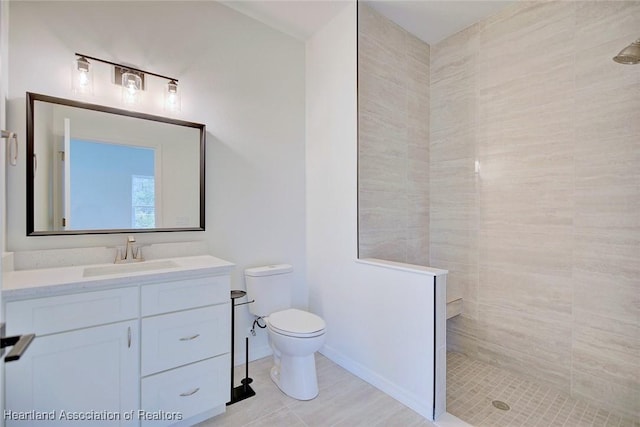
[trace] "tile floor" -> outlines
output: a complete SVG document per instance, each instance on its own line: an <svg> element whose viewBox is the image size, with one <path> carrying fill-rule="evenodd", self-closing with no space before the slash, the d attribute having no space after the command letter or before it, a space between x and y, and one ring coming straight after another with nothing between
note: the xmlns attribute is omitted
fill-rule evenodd
<svg viewBox="0 0 640 427"><path fill-rule="evenodd" d="M563 426L570 427L597 426L640 427L639 423L573 398L550 387L537 384L531 379L527 379L507 371L467 357L459 353L447 352L447 411L470 424L479 427L512 427L516 426L531 427ZM500 400L510 405L511 409L507 411L499 410L492 406L492 400Z"/></svg>
<svg viewBox="0 0 640 427"><path fill-rule="evenodd" d="M251 385L257 395L228 407L225 413L197 425L199 427L238 427L242 426L263 427L355 427L359 426L374 427L430 427L434 425L387 395L332 362L324 356L316 354L316 362L320 392L318 397L310 401L298 401L283 394L271 380L269 374L272 358L268 357L250 363L250 375L254 380ZM235 376L237 384L244 375L244 367L238 367Z"/></svg>
<svg viewBox="0 0 640 427"><path fill-rule="evenodd" d="M433 427L434 425L403 405L317 353L316 360L320 393L317 398L306 402L294 400L285 395L274 385L269 377L271 356L250 363L250 374L254 381L251 385L258 395L228 407L226 413L201 423L196 427L239 427L243 426L262 427ZM597 426L640 427L639 423L573 398L552 388L454 352L449 352L447 358L447 411L475 427L544 427L555 426L576 427ZM510 410L502 411L492 406L492 400L501 400L510 405ZM235 376L238 384L244 373L244 367L237 367Z"/></svg>

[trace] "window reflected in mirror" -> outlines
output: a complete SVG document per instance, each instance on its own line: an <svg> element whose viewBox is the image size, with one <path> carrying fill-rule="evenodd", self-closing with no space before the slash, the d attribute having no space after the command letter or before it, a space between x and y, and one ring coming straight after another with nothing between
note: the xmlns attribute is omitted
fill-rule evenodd
<svg viewBox="0 0 640 427"><path fill-rule="evenodd" d="M71 139L71 149L68 155L70 174L72 185L68 203L70 207L69 215L64 216L63 211L58 214L65 219L65 230L97 229L101 228L126 229L155 228L156 173L156 148L150 148L99 142ZM62 189L65 198L67 196Z"/></svg>

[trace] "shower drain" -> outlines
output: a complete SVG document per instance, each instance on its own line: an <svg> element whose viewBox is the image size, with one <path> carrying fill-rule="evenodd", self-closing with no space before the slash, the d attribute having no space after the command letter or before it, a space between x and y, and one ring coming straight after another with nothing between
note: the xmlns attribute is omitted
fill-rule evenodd
<svg viewBox="0 0 640 427"><path fill-rule="evenodd" d="M510 410L510 406L506 403L498 400L494 400L493 402L492 400L492 405L497 409L506 411Z"/></svg>

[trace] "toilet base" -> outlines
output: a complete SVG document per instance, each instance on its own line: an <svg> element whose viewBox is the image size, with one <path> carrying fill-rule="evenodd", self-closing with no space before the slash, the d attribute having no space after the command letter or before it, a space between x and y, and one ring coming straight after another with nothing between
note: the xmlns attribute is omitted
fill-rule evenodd
<svg viewBox="0 0 640 427"><path fill-rule="evenodd" d="M274 365L271 369L270 374L272 380L282 392L291 397L298 400L310 400L316 398L319 392L318 388L314 354L301 357L293 356L277 355L274 351Z"/></svg>

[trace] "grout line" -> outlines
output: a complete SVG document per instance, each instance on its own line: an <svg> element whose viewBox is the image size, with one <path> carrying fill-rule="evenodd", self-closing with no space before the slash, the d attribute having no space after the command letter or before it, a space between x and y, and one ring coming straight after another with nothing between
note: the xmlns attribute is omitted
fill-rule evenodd
<svg viewBox="0 0 640 427"><path fill-rule="evenodd" d="M604 420L604 424L619 427L624 425L639 426L634 421L614 412L603 409L571 395L552 386L538 384L533 380L450 351L448 355L447 374L449 381L447 391L450 396L448 408L452 414L472 424L481 425L488 425L492 427L533 426L563 425L569 427L592 425L600 425ZM484 406L493 399L503 400L511 406L511 411L494 411Z"/></svg>
<svg viewBox="0 0 640 427"><path fill-rule="evenodd" d="M291 412L304 426L309 427L308 425L295 411L291 410Z"/></svg>

